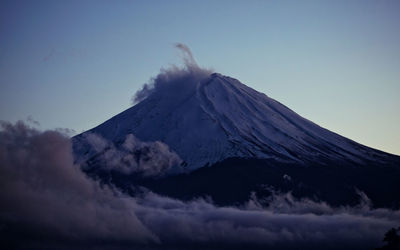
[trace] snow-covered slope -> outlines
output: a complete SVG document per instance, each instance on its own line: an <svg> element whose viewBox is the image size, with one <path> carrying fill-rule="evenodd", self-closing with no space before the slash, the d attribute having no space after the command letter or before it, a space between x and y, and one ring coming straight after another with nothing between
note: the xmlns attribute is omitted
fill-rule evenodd
<svg viewBox="0 0 400 250"><path fill-rule="evenodd" d="M146 99L89 131L75 137L74 145L84 144L85 133L95 133L117 144L122 144L128 134L133 134L142 141L161 141L168 145L171 150L175 151L186 164L187 168L191 170L232 157L238 157L273 158L283 162L297 162L301 163L343 161L359 163L364 163L370 161L384 163L389 154L366 147L323 128L300 116L285 106L269 97L248 87L237 80L220 74L214 73L199 80L179 81L154 89ZM91 150L81 150L77 153L84 154Z"/></svg>

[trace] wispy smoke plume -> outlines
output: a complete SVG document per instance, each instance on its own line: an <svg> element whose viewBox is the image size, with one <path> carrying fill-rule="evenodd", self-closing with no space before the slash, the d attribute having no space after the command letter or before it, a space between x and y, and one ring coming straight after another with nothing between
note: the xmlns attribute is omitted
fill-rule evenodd
<svg viewBox="0 0 400 250"><path fill-rule="evenodd" d="M264 207L256 197L249 197L248 203L235 207L219 207L204 199L197 199L189 202L185 202L165 197L149 192L135 198L125 196L111 187L103 186L89 179L80 171L80 167L73 164L70 139L56 131L39 132L20 122L16 124L3 123L0 133L0 241L8 248L57 248L66 246L87 248L94 247L115 249L121 247L153 249L161 249L179 247L183 249L191 249L196 246L202 249L240 248L245 249L259 248L263 249L294 248L307 249L311 247L318 249L368 249L378 246L384 233L390 228L399 226L400 220L400 212L387 209L372 209L366 196L360 192L361 198L360 206L352 207L332 207L325 203L304 199L298 200L289 194L275 194ZM135 142L132 138L125 142L128 148L133 148ZM101 141L97 142L100 150L105 146Z"/></svg>
<svg viewBox="0 0 400 250"><path fill-rule="evenodd" d="M182 52L182 56L185 64L187 67L198 67L198 66L194 58L190 49L187 45L180 43L176 43L175 46Z"/></svg>
<svg viewBox="0 0 400 250"><path fill-rule="evenodd" d="M211 70L202 68L198 66L188 46L184 44L178 43L175 46L182 52L182 56L184 63L184 67L180 68L174 65L167 69L161 69L161 72L155 77L151 79L149 83L144 84L141 90L138 90L132 98L132 103L135 104L142 101L152 94L157 92L164 91L180 91L179 87L183 84L196 84L207 78L207 77L214 72Z"/></svg>

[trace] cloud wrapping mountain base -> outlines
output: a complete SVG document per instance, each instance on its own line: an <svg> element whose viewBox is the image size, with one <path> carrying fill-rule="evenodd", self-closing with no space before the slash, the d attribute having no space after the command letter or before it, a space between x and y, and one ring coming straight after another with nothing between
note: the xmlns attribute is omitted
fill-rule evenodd
<svg viewBox="0 0 400 250"><path fill-rule="evenodd" d="M277 194L272 197L267 206L261 206L256 197L249 197L249 202L239 207L217 207L209 200L200 198L189 202L185 202L161 196L148 192L139 197L129 197L108 186L102 186L85 176L78 166L74 165L69 138L56 131L38 131L20 122L16 124L3 123L0 134L0 223L1 242L7 247L26 248L41 248L46 247L59 248L67 246L73 248L94 246L100 248L131 247L152 249L193 245L240 248L289 248L293 247L334 249L353 248L372 248L380 245L381 239L387 230L400 224L400 212L387 209L372 209L366 197L362 197L360 205L355 207L332 207L323 202L316 202L308 199L298 200L287 194Z"/></svg>
<svg viewBox="0 0 400 250"><path fill-rule="evenodd" d="M77 157L77 163L85 170L90 170L94 165L98 165L104 172L115 171L124 174L130 174L135 173L145 177L159 177L165 175L182 172L181 165L182 161L178 155L175 152L171 151L167 145L159 141L151 142L143 142L138 139L132 134L127 135L122 144L118 147L111 142L96 134L92 133L86 133L80 142L83 149L89 149L85 155Z"/></svg>

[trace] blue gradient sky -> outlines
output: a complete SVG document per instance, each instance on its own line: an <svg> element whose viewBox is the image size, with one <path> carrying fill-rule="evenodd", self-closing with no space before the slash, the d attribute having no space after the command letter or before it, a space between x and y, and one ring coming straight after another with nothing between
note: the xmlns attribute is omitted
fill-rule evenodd
<svg viewBox="0 0 400 250"><path fill-rule="evenodd" d="M173 47L173 43L180 42L189 45L200 66L210 67L223 74L231 76L281 102L303 116L329 129L366 145L400 155L400 1L233 1L11 1L0 1L0 120L14 121L31 116L40 122L42 129L64 127L73 129L78 133L95 126L131 106L130 98L141 85L157 74L160 68L180 61L177 51Z"/></svg>

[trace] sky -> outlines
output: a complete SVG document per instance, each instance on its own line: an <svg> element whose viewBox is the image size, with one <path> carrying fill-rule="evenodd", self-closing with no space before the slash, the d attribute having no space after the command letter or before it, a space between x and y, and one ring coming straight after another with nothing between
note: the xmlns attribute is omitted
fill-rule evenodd
<svg viewBox="0 0 400 250"><path fill-rule="evenodd" d="M0 120L15 122L19 120L33 119L39 122L41 129L68 128L80 133L101 123L131 106L131 98L140 87L159 72L160 68L182 63L174 44L178 42L190 47L199 65L238 79L243 83L279 101L304 117L328 129L368 146L400 155L400 9L399 1L208 1L0 1Z"/></svg>

